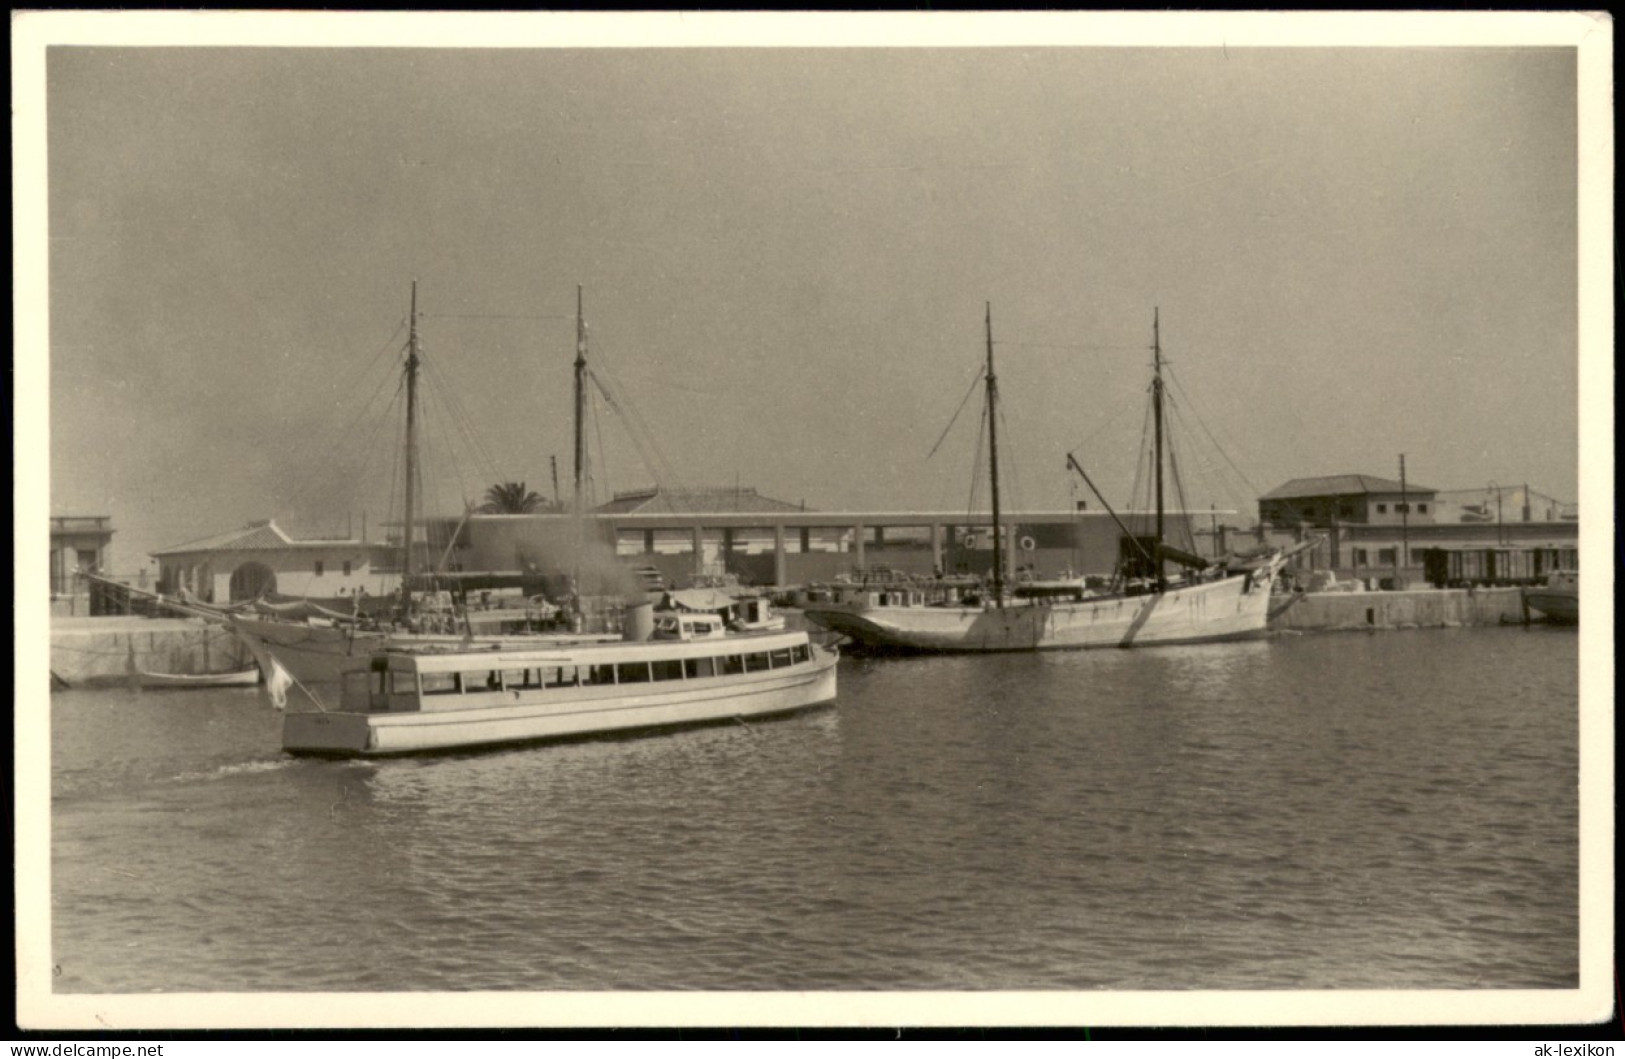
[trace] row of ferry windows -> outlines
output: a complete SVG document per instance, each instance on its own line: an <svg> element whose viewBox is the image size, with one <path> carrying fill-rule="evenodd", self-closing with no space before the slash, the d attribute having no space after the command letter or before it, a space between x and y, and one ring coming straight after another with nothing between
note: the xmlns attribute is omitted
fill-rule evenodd
<svg viewBox="0 0 1625 1059"><path fill-rule="evenodd" d="M808 661L811 655L806 644L799 644L773 651L734 655L593 665L534 667L459 673L422 673L422 693L427 695L496 690L513 690L642 683L734 675L785 667Z"/></svg>

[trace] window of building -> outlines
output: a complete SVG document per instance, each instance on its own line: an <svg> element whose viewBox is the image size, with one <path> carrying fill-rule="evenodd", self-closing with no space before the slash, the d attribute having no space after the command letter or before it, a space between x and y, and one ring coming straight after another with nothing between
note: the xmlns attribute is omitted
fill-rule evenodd
<svg viewBox="0 0 1625 1059"><path fill-rule="evenodd" d="M1402 503L1397 505L1396 506L1396 511L1403 514L1408 514L1411 506L1407 503Z"/></svg>
<svg viewBox="0 0 1625 1059"><path fill-rule="evenodd" d="M319 577L323 576L324 570L324 562L321 560L314 560L314 576Z"/></svg>
<svg viewBox="0 0 1625 1059"><path fill-rule="evenodd" d="M1350 519L1354 518L1354 508L1352 504L1344 503L1339 505L1338 510L1339 518Z"/></svg>
<svg viewBox="0 0 1625 1059"><path fill-rule="evenodd" d="M1391 564L1397 561L1397 548L1383 548L1378 550L1378 562L1382 564Z"/></svg>
<svg viewBox="0 0 1625 1059"><path fill-rule="evenodd" d="M352 561L346 559L343 563L343 575L348 578L352 572Z"/></svg>
<svg viewBox="0 0 1625 1059"><path fill-rule="evenodd" d="M1375 505L1377 513L1382 514L1387 514L1387 503L1379 503Z"/></svg>
<svg viewBox="0 0 1625 1059"><path fill-rule="evenodd" d="M1353 561L1356 566L1369 565L1368 551L1364 548L1355 548L1353 551Z"/></svg>
<svg viewBox="0 0 1625 1059"><path fill-rule="evenodd" d="M1424 503L1418 504L1418 512L1422 514L1426 514L1428 510L1428 505Z"/></svg>

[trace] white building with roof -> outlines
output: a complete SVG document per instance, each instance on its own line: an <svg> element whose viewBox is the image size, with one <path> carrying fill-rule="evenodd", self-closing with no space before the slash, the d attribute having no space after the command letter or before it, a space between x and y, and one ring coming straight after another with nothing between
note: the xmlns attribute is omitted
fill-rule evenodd
<svg viewBox="0 0 1625 1059"><path fill-rule="evenodd" d="M264 595L322 599L354 594L360 588L373 595L387 594L395 588L393 576L380 575L374 568L373 555L375 546L358 539L300 539L292 537L269 518L236 530L150 553L159 562L158 591L174 594L186 593L203 602L223 603L244 601Z"/></svg>

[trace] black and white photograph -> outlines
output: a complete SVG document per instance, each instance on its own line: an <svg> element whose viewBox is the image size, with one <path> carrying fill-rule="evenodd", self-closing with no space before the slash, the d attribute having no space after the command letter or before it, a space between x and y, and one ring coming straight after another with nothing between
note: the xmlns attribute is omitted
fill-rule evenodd
<svg viewBox="0 0 1625 1059"><path fill-rule="evenodd" d="M19 1025L32 1030L564 1027L1582 1025L1613 1017L1613 23L1596 14L13 12L17 968Z"/></svg>

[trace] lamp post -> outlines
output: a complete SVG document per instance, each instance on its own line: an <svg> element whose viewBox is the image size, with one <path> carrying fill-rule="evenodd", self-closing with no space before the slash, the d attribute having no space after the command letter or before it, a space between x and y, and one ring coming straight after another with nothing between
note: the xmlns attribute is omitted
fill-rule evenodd
<svg viewBox="0 0 1625 1059"><path fill-rule="evenodd" d="M1408 547L1408 519L1409 509L1406 473L1405 454L1399 454L1399 461L1401 492L1401 502L1400 506L1402 535L1402 543L1400 556L1402 568L1409 566Z"/></svg>

